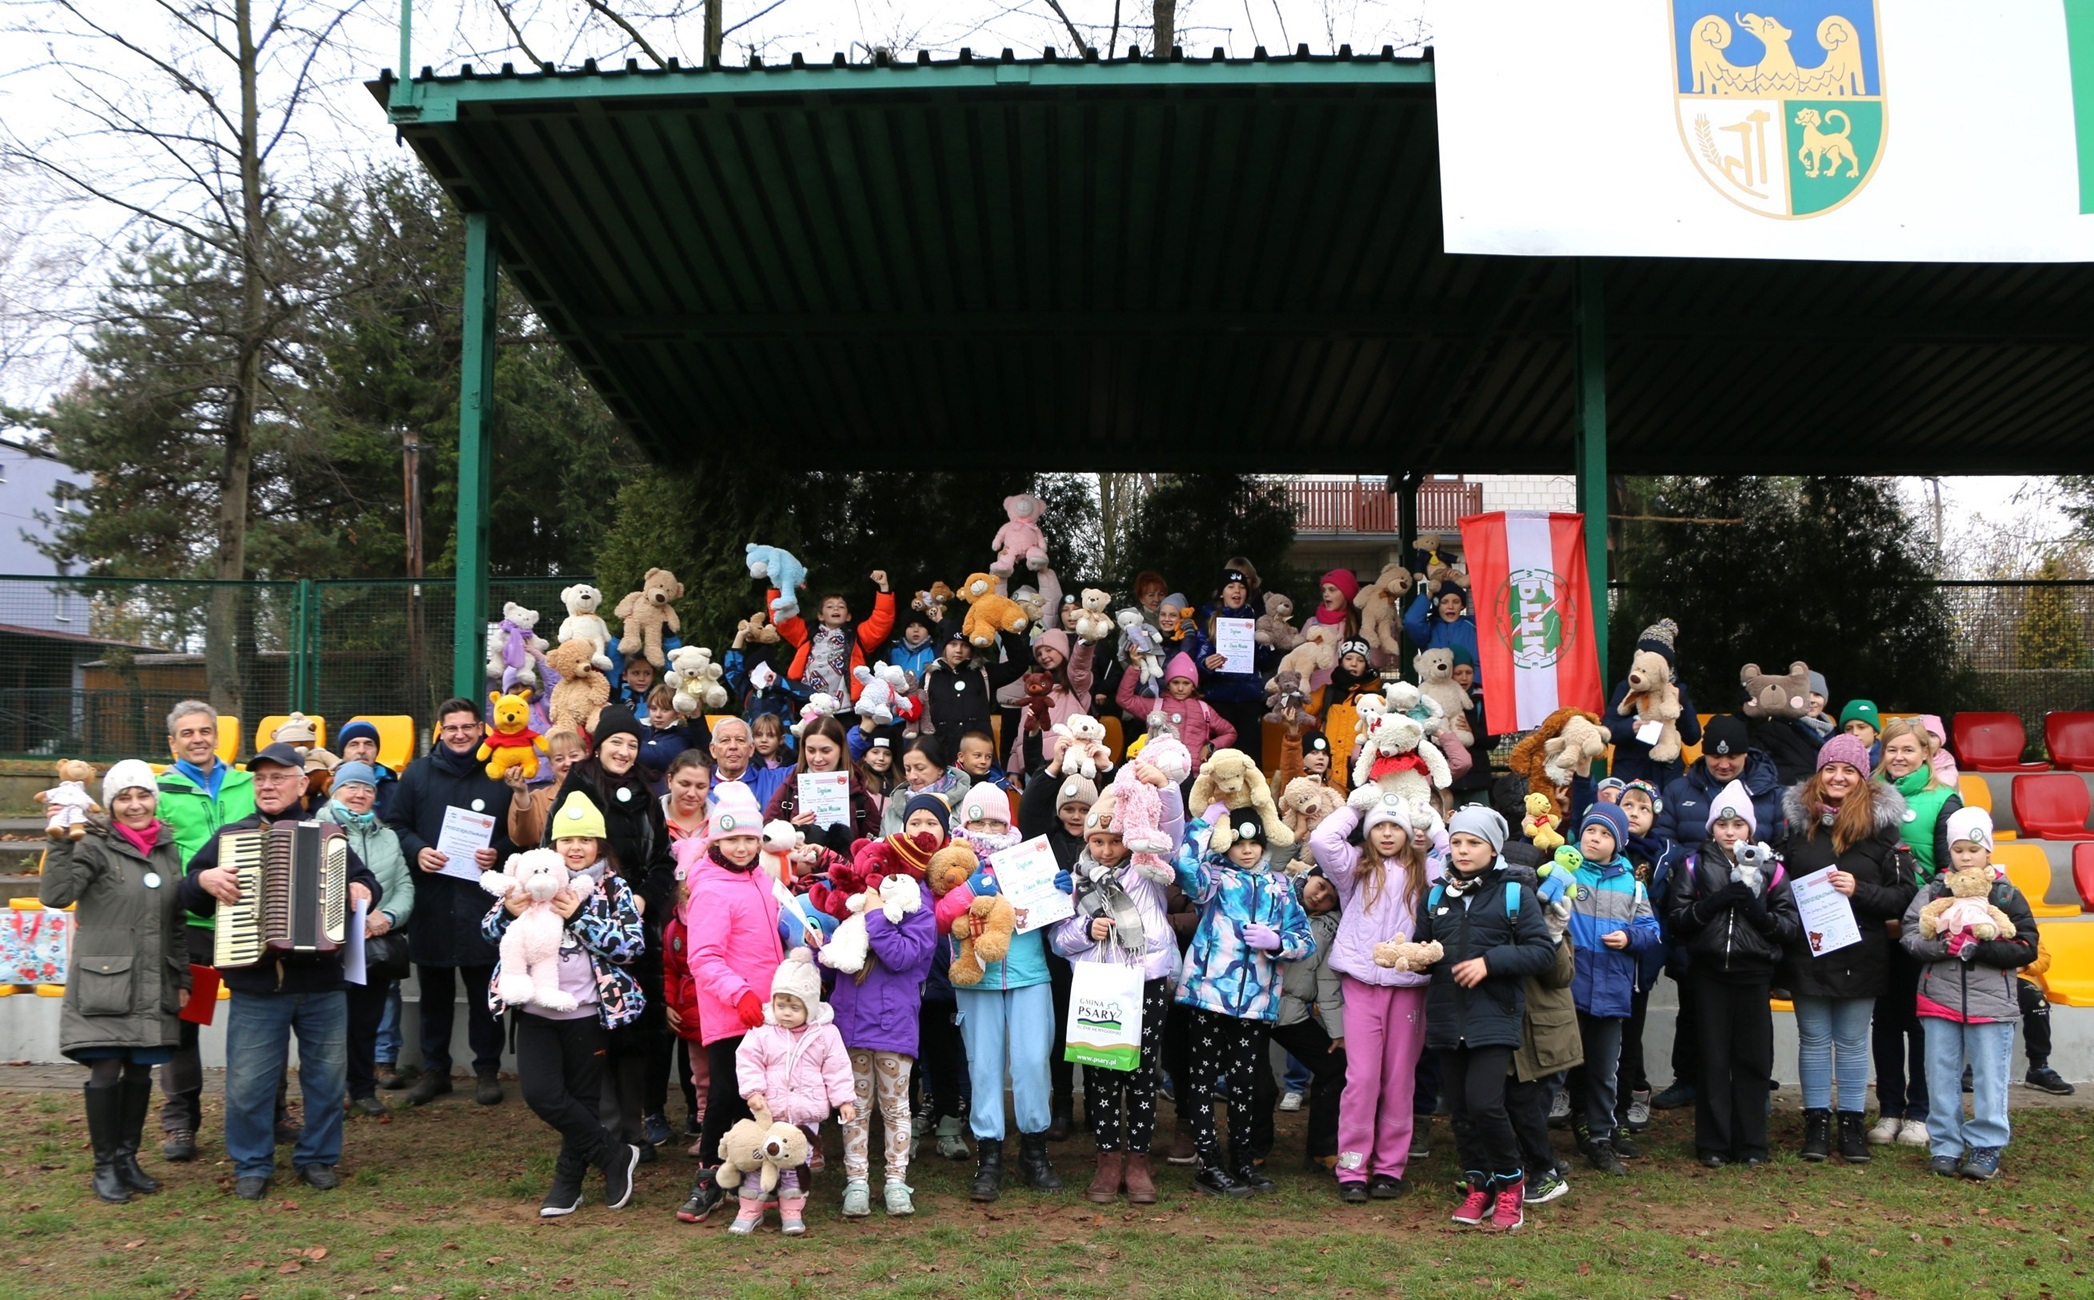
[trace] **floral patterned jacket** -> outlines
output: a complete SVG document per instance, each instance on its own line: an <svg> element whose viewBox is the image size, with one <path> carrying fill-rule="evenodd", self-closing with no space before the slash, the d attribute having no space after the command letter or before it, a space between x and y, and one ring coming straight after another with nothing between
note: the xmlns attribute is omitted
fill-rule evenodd
<svg viewBox="0 0 2094 1300"><path fill-rule="evenodd" d="M646 1001L638 982L623 968L638 958L644 947L644 927L631 890L622 878L606 872L582 908L566 924L561 946L577 945L590 955L596 978L598 1020L609 1030L637 1021ZM497 947L513 918L499 900L481 922L481 935ZM490 1010L499 1017L508 1007L498 993L501 972L499 958L489 984L488 999Z"/></svg>

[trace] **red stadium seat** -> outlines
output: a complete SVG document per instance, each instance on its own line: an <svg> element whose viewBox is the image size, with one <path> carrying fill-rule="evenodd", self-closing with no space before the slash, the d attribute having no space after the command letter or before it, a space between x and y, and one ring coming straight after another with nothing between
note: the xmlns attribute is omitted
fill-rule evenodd
<svg viewBox="0 0 2094 1300"><path fill-rule="evenodd" d="M1952 747L1961 769L1968 771L1995 772L2046 771L2049 764L2021 762L2021 755L2027 742L2019 715L2002 712L1957 712L1951 723Z"/></svg>
<svg viewBox="0 0 2094 1300"><path fill-rule="evenodd" d="M2085 910L2094 911L2094 842L2083 842L2073 845L2073 873L2074 883Z"/></svg>
<svg viewBox="0 0 2094 1300"><path fill-rule="evenodd" d="M2094 712L2075 712L2053 711L2045 716L2045 736L2051 762L2054 767L2085 772L2094 770Z"/></svg>
<svg viewBox="0 0 2094 1300"><path fill-rule="evenodd" d="M2090 838L2087 826L2091 801L2087 782L2081 775L2069 773L2033 773L2015 776L2012 787L2012 803L2017 823L2025 837L2055 840L2072 840Z"/></svg>

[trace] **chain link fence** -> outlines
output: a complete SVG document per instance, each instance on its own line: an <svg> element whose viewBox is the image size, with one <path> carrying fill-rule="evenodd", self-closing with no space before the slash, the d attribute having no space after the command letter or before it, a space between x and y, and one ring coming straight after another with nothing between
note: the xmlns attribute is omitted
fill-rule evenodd
<svg viewBox="0 0 2094 1300"><path fill-rule="evenodd" d="M453 583L448 579L409 581L295 581L228 583L200 581L0 576L0 757L115 759L164 751L166 714L180 699L207 698L214 601L233 630L231 660L243 690L243 754L261 718L300 710L338 725L357 714L405 714L424 724L452 688ZM558 594L562 587L588 578L569 575L556 578L490 578L489 597L493 617L511 600L539 613L538 632L550 641L564 615Z"/></svg>

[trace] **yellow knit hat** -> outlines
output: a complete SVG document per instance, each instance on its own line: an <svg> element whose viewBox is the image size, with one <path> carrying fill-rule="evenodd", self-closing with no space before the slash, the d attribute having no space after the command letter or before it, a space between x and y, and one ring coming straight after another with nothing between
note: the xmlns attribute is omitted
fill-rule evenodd
<svg viewBox="0 0 2094 1300"><path fill-rule="evenodd" d="M554 814L552 828L552 839L589 838L600 840L608 838L604 818L597 806L581 790L573 791Z"/></svg>

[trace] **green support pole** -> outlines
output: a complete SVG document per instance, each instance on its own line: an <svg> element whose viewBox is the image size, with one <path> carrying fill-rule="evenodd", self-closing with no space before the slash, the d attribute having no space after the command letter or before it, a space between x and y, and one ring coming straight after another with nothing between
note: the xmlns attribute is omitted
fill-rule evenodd
<svg viewBox="0 0 2094 1300"><path fill-rule="evenodd" d="M1608 614L1608 477L1607 473L1604 294L1602 265L1594 259L1580 259L1577 264L1573 319L1576 390L1577 500L1585 521L1585 540L1595 641L1602 679L1606 680L1609 661Z"/></svg>
<svg viewBox="0 0 2094 1300"><path fill-rule="evenodd" d="M497 262L494 221L489 213L466 214L466 266L459 404L460 434L459 443L454 645L454 694L478 701L483 684L488 552L488 507L492 477L487 425L491 414L496 335Z"/></svg>

